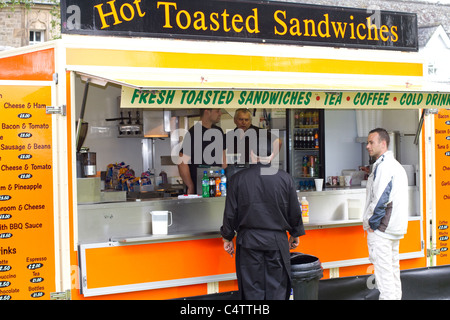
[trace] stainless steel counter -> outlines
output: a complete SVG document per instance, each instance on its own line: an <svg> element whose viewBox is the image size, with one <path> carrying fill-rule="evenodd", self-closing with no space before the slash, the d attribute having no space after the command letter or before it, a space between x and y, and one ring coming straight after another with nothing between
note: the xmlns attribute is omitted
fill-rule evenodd
<svg viewBox="0 0 450 320"><path fill-rule="evenodd" d="M222 224L225 201L224 197L201 199L186 199L180 200L176 198L166 198L135 201L104 203L78 205L78 243L87 243L106 242L112 239L127 239L152 236L151 232L152 228L151 216L150 211L167 210L172 212L173 223L168 229L168 236L163 236L153 237L154 240L162 241L160 237L173 240L175 235L179 235L184 238L188 235L196 236L203 233L216 232L218 237L220 227Z"/></svg>
<svg viewBox="0 0 450 320"><path fill-rule="evenodd" d="M151 199L147 200L89 204L78 204L78 243L81 244L113 241L125 244L135 244L141 242L177 241L203 238L220 237L220 227L222 223L225 201L224 197L213 198L181 199L173 198ZM335 189L326 189L320 192L297 192L300 200L304 195L309 202L310 210L310 220L305 225L306 230L311 229L332 228L359 225L363 224L361 218L351 219L349 212L349 199L358 201L362 213L365 202L365 188L337 188ZM150 212L155 210L167 210L172 212L173 218L173 223L168 230L168 235L151 235L151 216ZM409 187L410 215L410 220L420 219L419 200L419 194L418 187Z"/></svg>
<svg viewBox="0 0 450 320"><path fill-rule="evenodd" d="M298 198L300 199L304 196L308 200L310 209L309 218L309 223L305 225L310 229L351 226L358 225L362 225L362 215L364 210L366 194L366 189L362 187L349 187L347 188L328 188L318 192L298 192ZM419 189L415 186L409 186L409 209L410 220L415 220L420 219L419 200Z"/></svg>

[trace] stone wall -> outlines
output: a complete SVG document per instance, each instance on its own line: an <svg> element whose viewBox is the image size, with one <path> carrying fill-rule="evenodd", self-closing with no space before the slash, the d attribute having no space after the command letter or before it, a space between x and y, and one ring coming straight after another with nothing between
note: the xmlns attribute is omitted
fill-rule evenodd
<svg viewBox="0 0 450 320"><path fill-rule="evenodd" d="M59 36L60 32L53 27L52 22L54 18L51 13L52 5L39 4L41 5L35 5L29 10L22 7L18 7L13 10L9 8L4 8L0 9L0 50L9 48L25 46L29 44L29 36L30 30L39 31L43 31L45 41L54 39L54 38Z"/></svg>
<svg viewBox="0 0 450 320"><path fill-rule="evenodd" d="M3 8L5 9L0 9L0 51L2 47L18 47L26 45L24 38L25 25L24 18L25 14L23 9L16 9L14 12L7 8Z"/></svg>

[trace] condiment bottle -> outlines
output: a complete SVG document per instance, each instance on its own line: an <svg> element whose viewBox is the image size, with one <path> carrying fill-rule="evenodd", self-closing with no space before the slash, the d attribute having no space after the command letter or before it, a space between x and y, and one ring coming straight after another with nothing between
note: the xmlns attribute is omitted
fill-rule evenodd
<svg viewBox="0 0 450 320"><path fill-rule="evenodd" d="M301 207L302 217L303 223L308 223L309 221L309 203L306 199L306 197L302 197L301 203L300 201Z"/></svg>

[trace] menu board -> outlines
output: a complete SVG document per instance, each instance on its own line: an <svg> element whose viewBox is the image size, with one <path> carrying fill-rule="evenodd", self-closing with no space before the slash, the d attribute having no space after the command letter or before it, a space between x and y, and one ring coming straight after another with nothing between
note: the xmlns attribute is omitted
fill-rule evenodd
<svg viewBox="0 0 450 320"><path fill-rule="evenodd" d="M448 251L449 243L449 224L450 218L448 214L448 209L450 206L450 111L446 109L440 109L438 114L435 115L435 154L436 188L436 219L435 223L436 229L436 247L439 251L437 258L437 265L443 265L450 264L450 252Z"/></svg>
<svg viewBox="0 0 450 320"><path fill-rule="evenodd" d="M55 261L53 205L52 142L52 128L51 115L46 115L46 106L51 104L51 86L0 86L0 275L0 300L21 300L50 299L50 292L55 292Z"/></svg>

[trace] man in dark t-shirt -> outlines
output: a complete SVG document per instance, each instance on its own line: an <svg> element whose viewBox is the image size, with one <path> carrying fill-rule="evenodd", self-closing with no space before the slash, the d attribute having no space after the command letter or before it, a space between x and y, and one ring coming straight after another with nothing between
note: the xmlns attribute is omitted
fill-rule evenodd
<svg viewBox="0 0 450 320"><path fill-rule="evenodd" d="M222 113L220 109L200 109L200 121L190 128L183 141L182 148L179 154L181 162L178 166L180 175L187 188L187 194L198 194L197 185L197 168L200 166L217 166L226 167L225 151L224 134L222 129L215 124L220 122Z"/></svg>

